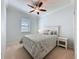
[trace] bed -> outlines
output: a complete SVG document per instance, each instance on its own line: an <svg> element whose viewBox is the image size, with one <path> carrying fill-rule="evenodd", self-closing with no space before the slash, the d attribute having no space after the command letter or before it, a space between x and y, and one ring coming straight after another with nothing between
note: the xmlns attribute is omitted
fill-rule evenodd
<svg viewBox="0 0 79 59"><path fill-rule="evenodd" d="M56 41L58 36L58 27L55 27L55 29L53 29L54 27L53 28L49 28L48 27L44 29L44 31L43 31L44 33L40 33L40 34L29 34L29 35L26 35L22 37L21 41L23 42L23 45L25 49L30 53L32 57L35 59L43 59L52 49L56 47ZM45 32L44 31L45 31Z"/></svg>

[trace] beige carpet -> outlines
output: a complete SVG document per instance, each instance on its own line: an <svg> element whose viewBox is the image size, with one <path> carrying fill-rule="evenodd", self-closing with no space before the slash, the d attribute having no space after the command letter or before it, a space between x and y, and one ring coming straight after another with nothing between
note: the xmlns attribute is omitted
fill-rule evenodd
<svg viewBox="0 0 79 59"><path fill-rule="evenodd" d="M33 59L27 51L23 48L22 44L15 44L11 46L9 46L7 47L6 52L5 59ZM67 52L64 48L58 47L57 47L49 53L44 59L74 59L74 51L71 49L67 49Z"/></svg>

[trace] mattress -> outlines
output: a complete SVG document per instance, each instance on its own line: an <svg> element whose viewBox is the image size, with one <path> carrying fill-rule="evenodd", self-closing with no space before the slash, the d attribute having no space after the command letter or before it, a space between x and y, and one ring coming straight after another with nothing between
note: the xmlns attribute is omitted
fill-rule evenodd
<svg viewBox="0 0 79 59"><path fill-rule="evenodd" d="M29 35L25 35L22 39L24 48L29 52L34 59L43 59L45 55L46 56L56 45L56 41L57 37L56 35L47 35L35 34L31 34Z"/></svg>

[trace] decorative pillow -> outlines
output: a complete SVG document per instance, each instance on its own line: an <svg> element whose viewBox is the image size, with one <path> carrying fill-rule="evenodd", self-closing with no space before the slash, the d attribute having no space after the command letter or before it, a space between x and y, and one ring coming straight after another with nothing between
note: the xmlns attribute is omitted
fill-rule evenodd
<svg viewBox="0 0 79 59"><path fill-rule="evenodd" d="M57 35L57 31L54 31L54 35Z"/></svg>
<svg viewBox="0 0 79 59"><path fill-rule="evenodd" d="M49 34L52 35L57 35L57 31L51 31L51 29Z"/></svg>
<svg viewBox="0 0 79 59"><path fill-rule="evenodd" d="M50 35L54 35L54 32L52 31L51 30Z"/></svg>

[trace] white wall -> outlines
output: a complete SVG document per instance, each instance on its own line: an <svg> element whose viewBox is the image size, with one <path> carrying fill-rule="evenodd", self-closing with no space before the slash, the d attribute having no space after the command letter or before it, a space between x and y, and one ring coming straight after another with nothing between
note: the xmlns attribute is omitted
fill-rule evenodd
<svg viewBox="0 0 79 59"><path fill-rule="evenodd" d="M46 26L61 26L61 30L60 28L61 32L60 35L63 36L70 38L69 39L68 43L71 48L73 46L74 34L74 8L73 7L75 6L71 5L67 7L57 11L48 15L44 16L41 17L39 24L39 29L41 29Z"/></svg>
<svg viewBox="0 0 79 59"><path fill-rule="evenodd" d="M24 17L28 19L29 20L31 20L31 32L29 33L36 33L38 28L38 18L39 20L38 16L32 15L25 13L22 12L15 8L11 6L8 6L6 11L7 13L6 12L7 17L6 15L7 19L7 23L6 21L7 25L6 28L7 26L7 33L6 31L7 37L7 41L6 39L7 43L8 44L14 42L21 39L22 36L26 34L30 34L28 33L22 33L21 30L21 18Z"/></svg>

